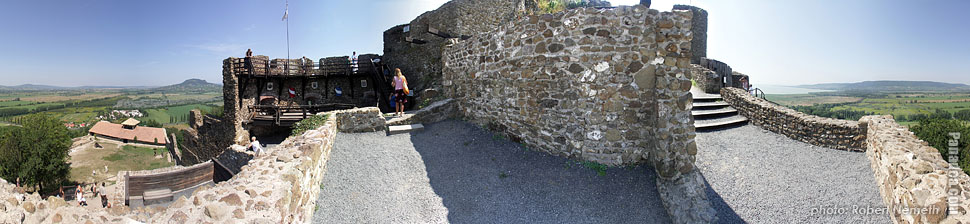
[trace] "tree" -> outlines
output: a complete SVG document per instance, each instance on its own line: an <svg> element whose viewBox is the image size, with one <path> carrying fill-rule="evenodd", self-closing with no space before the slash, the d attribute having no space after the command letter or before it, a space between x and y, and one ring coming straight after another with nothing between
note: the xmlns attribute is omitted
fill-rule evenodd
<svg viewBox="0 0 970 224"><path fill-rule="evenodd" d="M21 126L5 132L0 137L0 163L0 176L8 180L14 180L19 177L24 186L39 186L40 191L49 190L66 180L69 173L68 152L71 142L68 129L56 118L41 114L35 114L22 117Z"/></svg>
<svg viewBox="0 0 970 224"><path fill-rule="evenodd" d="M934 114L933 112L930 116L931 119L950 119L952 118L952 114L942 109L936 108Z"/></svg>
<svg viewBox="0 0 970 224"><path fill-rule="evenodd" d="M964 172L970 171L970 152L967 151L970 146L970 127L966 126L960 121L948 119L935 118L937 119L921 119L918 124L913 126L911 130L920 139L927 142L931 146L939 150L944 159L948 159L949 151L948 141L952 138L948 133L957 132L961 133L961 137L959 143L958 163Z"/></svg>
<svg viewBox="0 0 970 224"><path fill-rule="evenodd" d="M151 119L150 119L141 123L142 126L151 127L161 128L162 126L162 124L155 120Z"/></svg>
<svg viewBox="0 0 970 224"><path fill-rule="evenodd" d="M964 110L960 110L953 114L954 118L964 121L970 121L970 109L966 109Z"/></svg>

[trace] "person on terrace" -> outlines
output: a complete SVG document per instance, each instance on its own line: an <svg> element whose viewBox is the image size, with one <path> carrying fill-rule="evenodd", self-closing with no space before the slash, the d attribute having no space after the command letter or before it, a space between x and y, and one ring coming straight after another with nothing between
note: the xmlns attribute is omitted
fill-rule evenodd
<svg viewBox="0 0 970 224"><path fill-rule="evenodd" d="M263 150L263 149L260 143L256 138L254 135L252 138L251 136L251 143L249 147L252 150L256 153L256 156L260 156L259 155Z"/></svg>
<svg viewBox="0 0 970 224"><path fill-rule="evenodd" d="M409 91L408 87L408 83L406 79L401 72L399 67L394 69L395 75L393 79L392 84L394 88L394 94L396 106L396 116L403 116L404 112L404 105L407 101L407 96Z"/></svg>

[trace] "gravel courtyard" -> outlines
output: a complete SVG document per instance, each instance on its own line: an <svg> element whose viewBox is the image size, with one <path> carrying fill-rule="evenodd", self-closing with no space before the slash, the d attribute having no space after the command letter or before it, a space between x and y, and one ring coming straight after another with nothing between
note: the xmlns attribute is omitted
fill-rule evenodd
<svg viewBox="0 0 970 224"><path fill-rule="evenodd" d="M571 160L527 149L467 122L449 120L428 125L425 130L414 133L385 136L384 132L360 133L338 133L313 219L314 223L649 223L670 223L655 187L656 172L646 166L607 169L604 176Z"/></svg>
<svg viewBox="0 0 970 224"><path fill-rule="evenodd" d="M696 162L710 185L708 192L718 212L719 222L724 223L748 222L753 223L890 223L889 215L883 210L881 214L867 215L855 213L866 208L885 209L874 179L866 153L845 151L819 147L787 138L752 125L746 125L740 127L697 134L698 153Z"/></svg>

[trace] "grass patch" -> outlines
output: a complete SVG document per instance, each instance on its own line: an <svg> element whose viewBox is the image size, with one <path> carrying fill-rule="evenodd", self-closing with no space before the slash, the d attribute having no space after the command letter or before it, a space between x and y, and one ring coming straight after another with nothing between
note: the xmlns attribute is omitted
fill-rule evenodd
<svg viewBox="0 0 970 224"><path fill-rule="evenodd" d="M331 114L324 114L322 115L315 115L302 120L294 125L294 127L291 133L291 136L296 136L301 134L309 130L312 130L320 127L325 124Z"/></svg>
<svg viewBox="0 0 970 224"><path fill-rule="evenodd" d="M167 151L163 148L158 148L138 147L130 145L125 145L121 150L110 155L101 158L106 161L119 161L127 159L136 158L152 158L157 155L167 153ZM150 163L149 166L154 167L160 165L160 163Z"/></svg>
<svg viewBox="0 0 970 224"><path fill-rule="evenodd" d="M509 176L507 172L501 172L500 171L499 178L503 179L508 177Z"/></svg>
<svg viewBox="0 0 970 224"><path fill-rule="evenodd" d="M605 176L606 174L606 170L609 166L602 164L594 162L584 161L579 163L585 167L591 169L595 171L596 171L599 176Z"/></svg>

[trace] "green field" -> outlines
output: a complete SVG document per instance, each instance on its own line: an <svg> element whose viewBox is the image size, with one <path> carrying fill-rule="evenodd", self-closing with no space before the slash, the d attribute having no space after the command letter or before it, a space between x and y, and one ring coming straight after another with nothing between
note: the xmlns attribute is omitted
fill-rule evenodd
<svg viewBox="0 0 970 224"><path fill-rule="evenodd" d="M836 103L855 102L861 100L861 97L847 96L830 96L810 94L766 94L766 99L779 104L789 106L808 106L816 104L829 104Z"/></svg>
<svg viewBox="0 0 970 224"><path fill-rule="evenodd" d="M98 121L99 115L109 115L111 110L139 108L148 117L138 118L140 120L153 120L166 124L176 124L186 122L188 111L194 109L199 109L210 112L221 105L221 92L209 90L202 92L184 92L162 91L150 89L78 89L76 90L57 90L45 91L33 90L0 92L0 122L14 123L21 117L30 114L44 114L56 117L67 123L85 123L92 124ZM118 118L109 121L116 122L123 118ZM120 101L133 102L123 105Z"/></svg>
<svg viewBox="0 0 970 224"><path fill-rule="evenodd" d="M909 117L915 115L922 116L931 114L941 109L952 114L962 110L970 110L970 94L959 92L896 93L869 92L861 93L836 92L837 93L813 94L774 94L765 96L769 101L797 109L821 108L830 104L828 111L855 111L866 114L893 115L900 124L908 126L918 123L915 119ZM822 116L826 115L816 114Z"/></svg>
<svg viewBox="0 0 970 224"><path fill-rule="evenodd" d="M212 111L216 107L211 104L189 104L191 105L186 105L170 107L161 109L149 109L144 111L148 114L142 120L153 120L157 121L161 123L172 123L170 119L174 118L177 122L174 123L186 122L182 118L188 115L190 110L199 109L203 111L208 112Z"/></svg>

